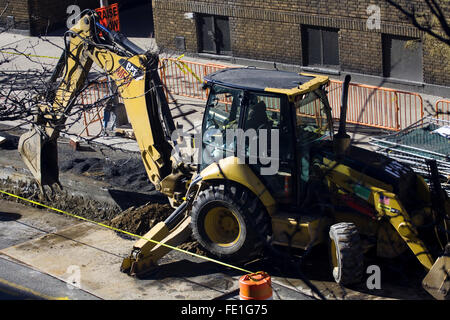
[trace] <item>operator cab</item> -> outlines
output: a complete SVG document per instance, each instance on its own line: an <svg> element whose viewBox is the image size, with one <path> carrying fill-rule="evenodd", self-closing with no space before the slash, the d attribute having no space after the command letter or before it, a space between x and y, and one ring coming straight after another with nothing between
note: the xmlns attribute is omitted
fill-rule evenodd
<svg viewBox="0 0 450 320"><path fill-rule="evenodd" d="M212 163L231 156L237 157L241 162L250 166L268 188L279 204L286 207L298 207L304 199L311 173L311 147L321 142L332 138L332 124L331 109L328 102L325 88L328 83L328 77L303 74L292 72L251 68L229 68L205 76L205 85L209 93L203 120L200 171Z"/></svg>

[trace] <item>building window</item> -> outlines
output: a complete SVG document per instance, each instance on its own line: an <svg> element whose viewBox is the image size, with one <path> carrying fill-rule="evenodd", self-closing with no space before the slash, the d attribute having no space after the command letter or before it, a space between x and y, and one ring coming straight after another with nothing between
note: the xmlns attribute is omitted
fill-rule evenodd
<svg viewBox="0 0 450 320"><path fill-rule="evenodd" d="M202 14L198 14L197 17L198 34L199 44L199 52L209 53L223 55L230 55L231 51L230 30L228 17L222 16Z"/></svg>
<svg viewBox="0 0 450 320"><path fill-rule="evenodd" d="M305 66L317 66L335 68L339 66L339 54L338 29L308 26L304 26L302 31L303 39L303 58Z"/></svg>
<svg viewBox="0 0 450 320"><path fill-rule="evenodd" d="M385 77L408 80L412 81L423 82L422 59L422 43L419 39L400 36L388 35L383 35L383 72Z"/></svg>

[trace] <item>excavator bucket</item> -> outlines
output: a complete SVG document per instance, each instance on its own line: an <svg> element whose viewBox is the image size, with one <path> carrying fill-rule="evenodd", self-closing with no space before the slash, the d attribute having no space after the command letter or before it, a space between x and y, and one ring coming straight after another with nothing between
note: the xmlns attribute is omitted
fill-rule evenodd
<svg viewBox="0 0 450 320"><path fill-rule="evenodd" d="M190 225L191 217L187 216L174 228L171 230L165 222L161 222L156 225L135 244L131 255L123 260L121 267L121 271L132 276L141 277L156 269L158 260L172 250L171 247L174 247L182 243L190 237L191 233Z"/></svg>
<svg viewBox="0 0 450 320"><path fill-rule="evenodd" d="M60 187L59 178L58 156L57 151L57 139L49 139L45 133L38 128L35 127L28 132L22 135L19 140L18 150L24 162L29 169L40 186L42 191L44 185L48 185L51 187L56 182Z"/></svg>
<svg viewBox="0 0 450 320"><path fill-rule="evenodd" d="M428 273L422 282L423 288L436 299L441 300L450 300L450 254L445 254L437 259Z"/></svg>

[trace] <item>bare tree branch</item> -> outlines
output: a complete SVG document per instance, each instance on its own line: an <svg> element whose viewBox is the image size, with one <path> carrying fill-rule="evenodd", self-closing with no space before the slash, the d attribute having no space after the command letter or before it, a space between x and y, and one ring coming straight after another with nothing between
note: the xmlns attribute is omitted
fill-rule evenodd
<svg viewBox="0 0 450 320"><path fill-rule="evenodd" d="M427 5L429 12L418 12L417 8L412 4L410 6L402 5L398 1L392 0L386 0L387 3L394 7L398 10L419 30L424 32L438 40L450 46L450 27L444 14L440 4L435 0L424 0ZM438 21L438 26L434 25L432 21L431 21L434 16ZM426 17L429 19L422 19Z"/></svg>

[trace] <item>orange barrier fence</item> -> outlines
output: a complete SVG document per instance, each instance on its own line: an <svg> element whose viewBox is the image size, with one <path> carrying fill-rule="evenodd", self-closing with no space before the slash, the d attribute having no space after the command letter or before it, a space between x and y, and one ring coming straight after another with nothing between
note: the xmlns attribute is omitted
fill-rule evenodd
<svg viewBox="0 0 450 320"><path fill-rule="evenodd" d="M79 97L79 103L86 105L93 105L108 94L107 80L92 84L81 93ZM100 126L103 127L102 123L104 106L99 104L83 112L83 130L79 134L80 136L85 132L87 136L90 136L89 128L96 122L100 122Z"/></svg>
<svg viewBox="0 0 450 320"><path fill-rule="evenodd" d="M207 99L207 92L202 89L203 81L203 77L216 71L227 68L227 66L214 64L207 64L171 58L165 58L160 61L160 76L162 81L165 85L166 93L167 95L167 90L172 94L205 100Z"/></svg>
<svg viewBox="0 0 450 320"><path fill-rule="evenodd" d="M385 129L394 131L398 131L421 119L424 115L422 98L419 94L380 87L351 83L349 89L347 120L350 123ZM159 70L160 76L165 87L166 97L170 100L170 94L177 95L198 99L206 100L208 92L202 89L204 76L228 67L224 65L200 63L172 58L165 58L160 61ZM330 80L328 87L328 97L332 110L332 117L339 120L342 88L342 81ZM94 103L108 94L107 81L92 85L81 98L82 103ZM88 126L102 119L102 107L98 106L84 113L85 132L89 135ZM447 114L443 115L450 118L450 101L442 100L436 104L436 109Z"/></svg>
<svg viewBox="0 0 450 320"><path fill-rule="evenodd" d="M379 128L396 131L400 130L419 120L424 117L423 106L423 99L419 94L380 87L350 83L349 88L347 116L347 122L355 124L359 124ZM338 119L340 116L340 111L342 88L342 81L330 80L328 97L332 110L333 118Z"/></svg>
<svg viewBox="0 0 450 320"><path fill-rule="evenodd" d="M94 106L83 112L83 130L79 133L80 137L84 133L88 136L94 135L89 130L95 122L100 122L100 124L96 126L96 134L100 133L103 127L104 104L97 104L97 102L103 99L109 95L109 91L107 79L103 79L92 84L81 93L79 97L79 103L83 105L92 105ZM123 102L120 96L119 98L119 102Z"/></svg>
<svg viewBox="0 0 450 320"><path fill-rule="evenodd" d="M422 98L419 94L380 87L351 83L349 89L347 120L350 123L358 124L390 130L397 131L421 119L424 115ZM214 64L206 64L170 58L162 59L160 71L161 78L167 89L173 94L206 100L208 94L202 88L202 84L197 78L203 79L205 75L228 67L227 66ZM342 81L330 80L328 97L332 108L333 118L338 119L340 115L340 108L342 85ZM179 68L180 62L185 68ZM196 77L191 73L196 73Z"/></svg>
<svg viewBox="0 0 450 320"><path fill-rule="evenodd" d="M435 110L436 112L436 117L439 119L450 121L450 100L440 100L436 102Z"/></svg>

